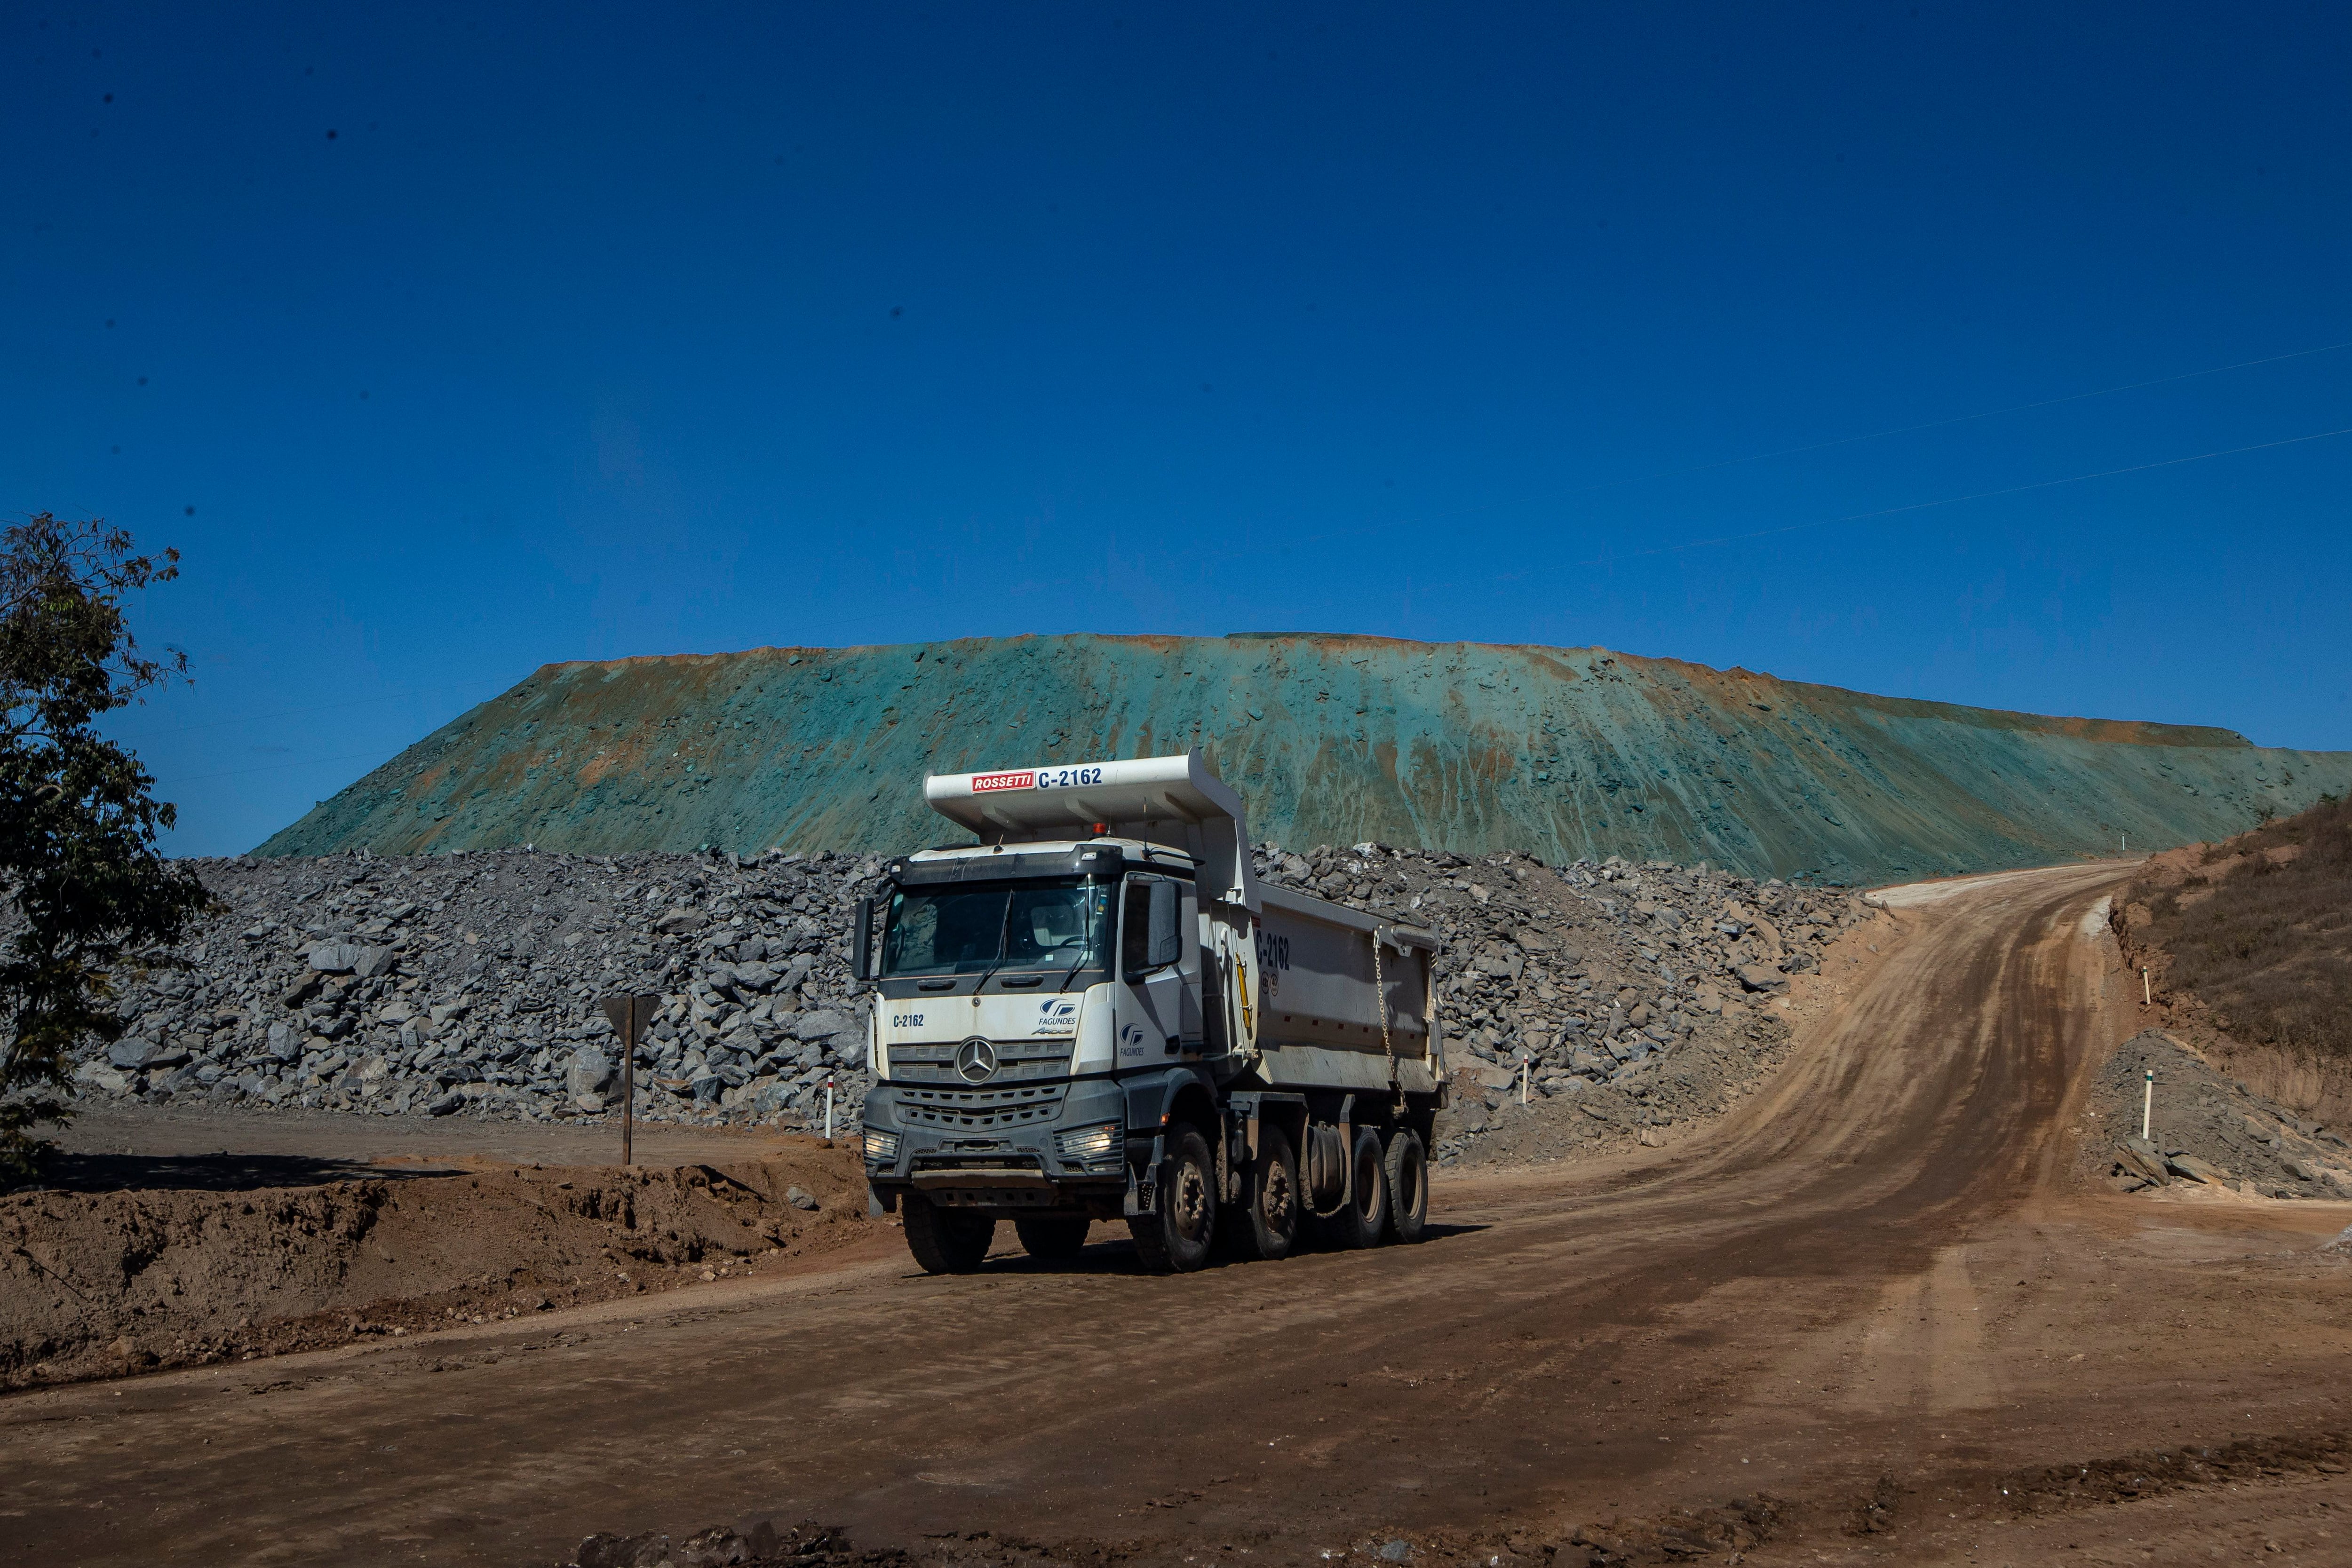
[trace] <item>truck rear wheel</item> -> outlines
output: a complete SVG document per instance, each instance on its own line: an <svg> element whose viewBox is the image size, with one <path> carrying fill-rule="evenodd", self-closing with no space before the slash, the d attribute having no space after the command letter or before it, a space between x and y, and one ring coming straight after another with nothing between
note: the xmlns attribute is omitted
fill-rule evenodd
<svg viewBox="0 0 2352 1568"><path fill-rule="evenodd" d="M1043 1217L1015 1218L1014 1227L1021 1244L1029 1256L1043 1261L1063 1261L1078 1256L1086 1244L1091 1223L1087 1218Z"/></svg>
<svg viewBox="0 0 2352 1568"><path fill-rule="evenodd" d="M1383 1167L1388 1191L1387 1239L1402 1244L1419 1241L1425 1227L1428 1204L1426 1155L1418 1134L1410 1128L1398 1128L1389 1139Z"/></svg>
<svg viewBox="0 0 2352 1568"><path fill-rule="evenodd" d="M1153 1273L1197 1271L1208 1262L1218 1204L1213 1166L1200 1132L1186 1126L1171 1139L1162 1182L1151 1214L1129 1217L1129 1225L1144 1268Z"/></svg>
<svg viewBox="0 0 2352 1568"><path fill-rule="evenodd" d="M1276 1126L1263 1126L1251 1201L1231 1210L1233 1251L1246 1259L1274 1262L1288 1255L1297 1244L1300 1228L1301 1212L1297 1161L1286 1136Z"/></svg>
<svg viewBox="0 0 2352 1568"><path fill-rule="evenodd" d="M904 1232L911 1255L928 1273L968 1273L978 1270L993 1240L995 1218L973 1211L942 1208L919 1193L908 1193L901 1202Z"/></svg>
<svg viewBox="0 0 2352 1568"><path fill-rule="evenodd" d="M1362 1249L1381 1245L1388 1221L1389 1197L1383 1166L1383 1153L1378 1130L1369 1125L1358 1127L1350 1154L1352 1195L1334 1214L1318 1218L1320 1243L1330 1249Z"/></svg>

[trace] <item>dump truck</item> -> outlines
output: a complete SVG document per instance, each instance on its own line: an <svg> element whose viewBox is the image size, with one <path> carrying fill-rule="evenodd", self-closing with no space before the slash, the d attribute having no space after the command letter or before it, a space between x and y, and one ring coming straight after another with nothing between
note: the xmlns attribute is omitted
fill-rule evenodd
<svg viewBox="0 0 2352 1568"><path fill-rule="evenodd" d="M1419 1239L1428 1213L1427 1152L1447 1085L1433 973L1438 941L1429 931L1263 883L1254 874L1243 802L1195 750L1185 755L927 777L927 802L978 841L892 858L855 924L855 970L876 988L862 1134L873 1211L898 1214L914 1259L935 1274L975 1270L1008 1218L1026 1252L1044 1260L1076 1255L1095 1220L1124 1220L1148 1270L1193 1271L1214 1255L1276 1260L1304 1243L1349 1249Z"/></svg>

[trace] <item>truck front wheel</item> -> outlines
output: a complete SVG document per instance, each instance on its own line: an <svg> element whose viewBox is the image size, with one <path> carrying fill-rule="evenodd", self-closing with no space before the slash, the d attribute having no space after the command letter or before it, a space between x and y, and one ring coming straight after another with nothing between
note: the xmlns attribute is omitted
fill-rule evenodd
<svg viewBox="0 0 2352 1568"><path fill-rule="evenodd" d="M919 1193L908 1193L901 1203L904 1231L911 1255L927 1272L937 1274L976 1272L992 1243L996 1221L992 1217L968 1210L942 1208Z"/></svg>
<svg viewBox="0 0 2352 1568"><path fill-rule="evenodd" d="M1209 1260L1217 1205L1214 1169L1204 1140L1197 1130L1187 1127L1171 1139L1162 1183L1151 1214L1130 1216L1128 1223L1144 1268L1152 1273L1191 1272L1202 1269Z"/></svg>

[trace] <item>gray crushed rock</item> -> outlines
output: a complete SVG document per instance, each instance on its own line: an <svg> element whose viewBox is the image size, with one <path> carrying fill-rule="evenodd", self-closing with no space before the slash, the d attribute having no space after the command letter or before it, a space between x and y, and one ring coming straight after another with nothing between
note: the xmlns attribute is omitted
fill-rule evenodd
<svg viewBox="0 0 2352 1568"><path fill-rule="evenodd" d="M653 1121L812 1126L832 1084L837 1126L855 1125L866 1089L868 1000L848 974L852 911L879 872L879 859L835 854L567 856L524 850L417 857L239 858L194 862L226 909L177 953L186 964L119 977L124 1038L77 1062L76 1085L89 1096L268 1108L594 1122L618 1110L618 1050L598 998L635 989L662 998L638 1071L638 1115ZM1658 1141L1661 1130L1722 1113L1780 1060L1787 1031L1761 1008L1866 910L1853 894L1654 862L1549 866L1525 854L1471 856L1368 844L1294 852L1266 843L1253 852L1265 880L1433 930L1445 941L1437 971L1454 1095L1437 1129L1439 1160L1536 1158L1580 1145Z"/></svg>
<svg viewBox="0 0 2352 1568"><path fill-rule="evenodd" d="M2352 1198L2352 1145L2338 1132L2301 1117L2216 1071L2192 1050L2159 1030L2147 1030L2120 1046L2095 1077L2091 1101L2097 1131L2087 1142L2084 1163L2121 1191L2144 1191L2185 1182L2221 1186L2273 1198ZM2140 1139L2145 1072L2156 1073L2149 1139Z"/></svg>
<svg viewBox="0 0 2352 1568"><path fill-rule="evenodd" d="M851 908L880 868L874 857L564 856L517 851L412 857L239 858L193 862L226 910L176 953L187 967L118 977L124 1038L87 1053L73 1075L85 1093L152 1102L591 1122L619 1107L618 1045L598 999L635 990L663 1000L639 1060L637 1114L656 1120L809 1124L822 1118L824 1085L835 1086L836 1122L854 1125L866 1086L866 1009L847 972Z"/></svg>
<svg viewBox="0 0 2352 1568"><path fill-rule="evenodd" d="M1872 915L1857 896L1842 889L1755 882L1708 867L1611 860L1554 868L1527 854L1465 855L1367 844L1294 852L1256 845L1256 869L1264 878L1388 918L1427 925L1444 940L1437 971L1454 1092L1436 1128L1439 1162L1514 1163L1555 1156L1585 1147L1663 1143L1665 1130L1723 1114L1780 1062L1788 1042L1786 1025L1762 1009L1844 929Z"/></svg>

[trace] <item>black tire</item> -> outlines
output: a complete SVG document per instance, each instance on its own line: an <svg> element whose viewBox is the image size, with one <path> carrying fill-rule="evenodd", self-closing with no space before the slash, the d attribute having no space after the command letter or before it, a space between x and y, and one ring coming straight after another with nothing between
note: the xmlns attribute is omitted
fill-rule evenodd
<svg viewBox="0 0 2352 1568"><path fill-rule="evenodd" d="M1389 1139L1382 1166L1388 1190L1388 1211L1385 1230L1386 1239L1409 1245L1421 1239L1425 1228L1428 1209L1428 1176L1425 1152L1418 1134L1409 1128L1398 1128Z"/></svg>
<svg viewBox="0 0 2352 1568"><path fill-rule="evenodd" d="M1278 1128L1262 1124L1251 1201L1226 1210L1231 1226L1228 1236L1234 1254L1246 1260L1274 1261L1286 1257L1298 1243L1302 1215L1297 1160L1286 1135Z"/></svg>
<svg viewBox="0 0 2352 1568"><path fill-rule="evenodd" d="M1214 1167L1205 1142L1198 1131L1185 1127L1173 1131L1152 1214L1130 1216L1128 1222L1144 1268L1151 1273L1192 1272L1204 1267L1210 1259L1218 1206Z"/></svg>
<svg viewBox="0 0 2352 1568"><path fill-rule="evenodd" d="M1335 1249L1364 1249L1381 1245L1387 1227L1389 1202L1382 1146L1378 1130L1369 1125L1358 1128L1351 1152L1353 1196L1334 1213L1318 1220L1319 1237L1326 1247Z"/></svg>
<svg viewBox="0 0 2352 1568"><path fill-rule="evenodd" d="M1086 1245L1091 1222L1087 1218L1038 1216L1016 1218L1013 1227L1024 1249L1029 1256L1041 1261L1066 1261L1077 1256Z"/></svg>
<svg viewBox="0 0 2352 1568"><path fill-rule="evenodd" d="M908 1193L901 1201L902 1225L911 1255L926 1271L934 1274L968 1274L979 1270L992 1242L996 1223L993 1218L972 1211L941 1208L919 1193Z"/></svg>

